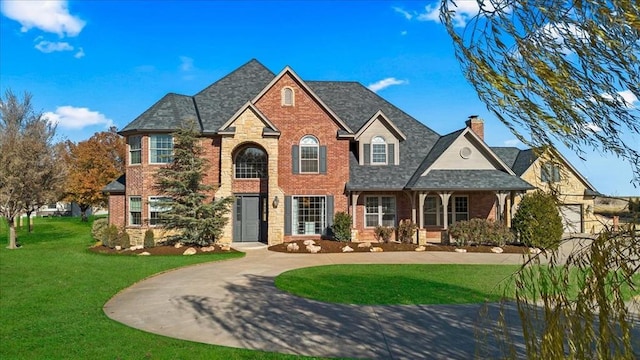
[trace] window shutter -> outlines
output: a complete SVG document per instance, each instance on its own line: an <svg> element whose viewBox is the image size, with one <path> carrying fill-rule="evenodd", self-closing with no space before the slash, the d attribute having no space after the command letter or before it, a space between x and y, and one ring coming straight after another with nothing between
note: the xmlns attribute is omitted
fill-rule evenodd
<svg viewBox="0 0 640 360"><path fill-rule="evenodd" d="M363 145L364 159L364 165L370 165L370 161L371 151L370 149L371 145L369 144L365 144Z"/></svg>
<svg viewBox="0 0 640 360"><path fill-rule="evenodd" d="M292 233L292 222L291 224L292 216L292 200L291 196L285 196L285 200L284 202L285 208L285 212L284 227L285 235L291 235Z"/></svg>
<svg viewBox="0 0 640 360"><path fill-rule="evenodd" d="M323 235L329 238L333 238L334 235L332 230L334 211L334 196L330 195L329 194L326 198L326 227Z"/></svg>
<svg viewBox="0 0 640 360"><path fill-rule="evenodd" d="M292 173L294 174L298 174L299 172L299 146L297 145L293 145L292 148Z"/></svg>
<svg viewBox="0 0 640 360"><path fill-rule="evenodd" d="M394 144L388 144L387 147L388 155L388 159L387 164L390 165L396 165L395 162L395 153Z"/></svg>
<svg viewBox="0 0 640 360"><path fill-rule="evenodd" d="M320 146L319 151L319 172L322 174L326 174L327 170L327 165L326 167L327 159L327 150L326 146Z"/></svg>

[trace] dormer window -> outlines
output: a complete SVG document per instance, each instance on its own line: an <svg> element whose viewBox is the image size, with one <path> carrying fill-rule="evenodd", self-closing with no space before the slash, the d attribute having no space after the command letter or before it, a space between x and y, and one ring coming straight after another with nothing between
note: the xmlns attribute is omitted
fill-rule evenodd
<svg viewBox="0 0 640 360"><path fill-rule="evenodd" d="M387 144L384 138L380 136L375 136L371 142L371 164L378 164L382 165L387 163Z"/></svg>
<svg viewBox="0 0 640 360"><path fill-rule="evenodd" d="M293 106L294 104L294 93L293 89L289 87L286 87L282 89L281 97L282 95L282 106Z"/></svg>

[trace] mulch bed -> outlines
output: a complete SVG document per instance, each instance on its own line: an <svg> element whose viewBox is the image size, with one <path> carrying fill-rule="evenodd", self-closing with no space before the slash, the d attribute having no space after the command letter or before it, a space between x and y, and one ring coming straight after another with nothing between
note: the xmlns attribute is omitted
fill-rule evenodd
<svg viewBox="0 0 640 360"><path fill-rule="evenodd" d="M314 240L316 244L321 247L320 253L342 253L342 248L348 244L355 252L370 252L370 248L366 247L358 247L359 242L341 242L329 240ZM427 251L438 251L453 252L457 249L465 249L470 253L491 253L493 246L477 245L457 247L453 245L446 245L429 243L425 246ZM419 245L392 242L388 243L383 243L371 242L371 247L379 247L383 249L383 252L400 251L414 251ZM304 244L304 240L291 241L298 244L299 249L296 251L287 251L287 245L291 243L286 243L270 246L269 250L278 252L301 253L309 253ZM526 253L529 251L527 247L516 245L507 245L502 247L503 253L520 254Z"/></svg>
<svg viewBox="0 0 640 360"><path fill-rule="evenodd" d="M176 249L174 246L164 245L148 248L133 250L126 249L122 250L116 250L100 245L100 246L89 247L89 251L100 254L117 255L137 255L143 252L148 252L151 256L164 255L182 255L189 246L184 246ZM202 251L201 247L197 246L190 246L196 249L196 255L203 255L221 253L238 252L233 249L225 251L218 246L215 246L215 250L206 252Z"/></svg>

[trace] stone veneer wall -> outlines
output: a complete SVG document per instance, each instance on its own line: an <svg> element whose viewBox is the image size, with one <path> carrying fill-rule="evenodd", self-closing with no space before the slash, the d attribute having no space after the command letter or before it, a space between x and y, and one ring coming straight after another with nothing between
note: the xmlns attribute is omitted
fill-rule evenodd
<svg viewBox="0 0 640 360"><path fill-rule="evenodd" d="M262 133L265 125L252 109L248 108L236 118L232 125L235 129L235 134L223 136L221 140L220 155L220 175L221 185L215 195L219 197L233 196L234 176L234 165L233 161L236 151L246 144L256 144L264 148L268 156L268 176L267 183L268 193L267 197L268 209L268 239L270 245L281 243L284 237L284 193L278 186L278 137L263 137ZM221 242L228 243L233 242L233 216L230 216L230 220L225 227ZM271 205L276 195L279 199L281 205L274 209Z"/></svg>

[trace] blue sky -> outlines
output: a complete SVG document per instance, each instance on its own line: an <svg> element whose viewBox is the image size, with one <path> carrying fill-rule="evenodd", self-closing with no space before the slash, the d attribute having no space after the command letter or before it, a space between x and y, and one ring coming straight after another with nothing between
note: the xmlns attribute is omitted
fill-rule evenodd
<svg viewBox="0 0 640 360"><path fill-rule="evenodd" d="M15 93L32 92L36 109L58 123L58 136L75 141L83 140L111 125L122 128L168 92L193 95L254 57L276 73L288 65L305 80L340 80L360 82L436 131L445 134L462 128L468 115L480 115L485 121L485 140L491 146L522 146L505 126L488 113L485 106L465 80L454 56L451 41L433 11L435 1L328 1L324 2L264 1L52 1L44 4L37 1L5 1L1 2L0 33L0 90L12 89ZM612 195L640 195L640 190L629 183L632 177L630 165L612 156L602 156L587 150L585 162L569 151L561 148L566 157L601 192ZM462 7L471 4L462 0Z"/></svg>

